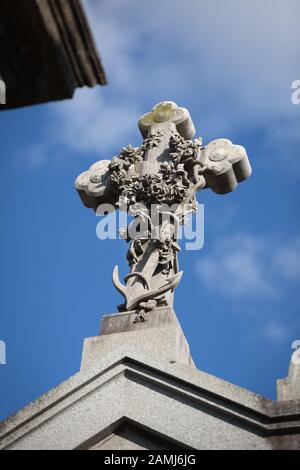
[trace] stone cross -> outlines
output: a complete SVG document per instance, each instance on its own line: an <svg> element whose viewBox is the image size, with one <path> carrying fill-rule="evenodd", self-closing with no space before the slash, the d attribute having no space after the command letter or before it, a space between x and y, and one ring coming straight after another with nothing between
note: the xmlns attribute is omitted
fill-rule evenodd
<svg viewBox="0 0 300 470"><path fill-rule="evenodd" d="M195 129L188 110L177 106L174 102L167 101L157 104L151 111L140 118L138 125L144 140L140 147L127 146L123 148L118 155L109 160L99 160L76 179L75 185L85 206L98 210L101 204L111 204L113 208L126 209L129 214L135 216L133 222L121 230L121 236L131 243L126 257L130 267L130 272L124 279L125 284L121 283L117 265L113 272L113 283L125 299L125 303L118 308L121 310L137 310L136 321L145 321L148 312L161 305L173 305L173 292L183 275L178 269L177 253L180 249L177 238L179 225L184 223L187 215L196 209L196 194L200 189L209 188L220 195L233 191L238 184L251 176L251 167L245 149L226 139L217 139L204 146L199 138L192 141Z"/></svg>

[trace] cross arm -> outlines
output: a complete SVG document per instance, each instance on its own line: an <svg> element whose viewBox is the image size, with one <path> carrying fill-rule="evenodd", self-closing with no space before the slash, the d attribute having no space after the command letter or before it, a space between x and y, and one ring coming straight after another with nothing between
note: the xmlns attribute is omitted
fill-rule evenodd
<svg viewBox="0 0 300 470"><path fill-rule="evenodd" d="M75 186L84 205L89 208L93 208L96 211L100 204L111 204L115 207L117 200L117 196L111 186L110 175L110 171L109 167L112 162L109 160L100 160L93 164L89 169L78 176L75 181Z"/></svg>
<svg viewBox="0 0 300 470"><path fill-rule="evenodd" d="M216 139L211 142L200 150L200 162L203 168L207 168L203 171L203 175L206 181L206 187L210 188L215 192L219 194L225 194L234 190L240 182L244 181L251 175L252 171L251 167L245 148L239 145L235 145L229 139Z"/></svg>

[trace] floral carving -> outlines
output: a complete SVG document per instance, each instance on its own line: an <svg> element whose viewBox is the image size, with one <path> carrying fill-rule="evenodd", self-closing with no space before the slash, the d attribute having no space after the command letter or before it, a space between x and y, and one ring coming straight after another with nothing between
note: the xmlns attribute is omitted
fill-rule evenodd
<svg viewBox="0 0 300 470"><path fill-rule="evenodd" d="M148 150L158 146L163 136L163 132L159 131L157 132L152 134L144 140L143 147L146 150Z"/></svg>
<svg viewBox="0 0 300 470"><path fill-rule="evenodd" d="M180 281L182 274L178 268L177 253L180 249L177 243L179 225L184 224L187 216L196 209L196 191L209 187L218 194L232 191L238 183L246 179L251 173L251 168L244 148L233 144L228 139L217 139L203 148L201 138L193 140L195 129L187 109L179 107L174 102L166 101L155 105L151 111L140 118L138 125L144 139L143 143L140 147L126 146L111 161L103 160L94 164L76 179L76 187L84 204L98 210L101 203L110 203L114 208L118 207L128 211L134 218L128 225L120 230L120 234L129 244L127 258L131 272L124 277L125 284L120 281L118 265L113 270L113 283L125 300L125 304L119 309L137 310L136 322L146 321L148 312L161 305L172 305L172 293Z"/></svg>
<svg viewBox="0 0 300 470"><path fill-rule="evenodd" d="M170 204L183 202L188 196L190 187L192 181L189 175L193 176L191 169L192 165L198 157L200 146L199 140L191 141L187 141L178 134L173 134L170 139L170 156L171 160L160 164L160 170L155 174L146 174L141 177L136 164L143 161L144 155L147 150L157 146L163 134L162 132L157 132L149 136L140 147L134 147L130 145L122 149L118 157L113 157L109 168L111 173L110 177L113 186L120 196L122 204L132 205L139 201L145 201L150 204L155 203L166 203Z"/></svg>

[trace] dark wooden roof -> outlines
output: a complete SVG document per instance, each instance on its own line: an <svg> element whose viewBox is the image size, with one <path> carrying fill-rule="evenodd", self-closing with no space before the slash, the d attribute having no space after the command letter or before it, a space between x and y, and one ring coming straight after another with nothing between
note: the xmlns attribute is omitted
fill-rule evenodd
<svg viewBox="0 0 300 470"><path fill-rule="evenodd" d="M71 98L76 88L84 86L105 85L106 81L105 74L83 9L80 0L0 0L0 75L6 85L6 105L0 105L0 110L56 100Z"/></svg>

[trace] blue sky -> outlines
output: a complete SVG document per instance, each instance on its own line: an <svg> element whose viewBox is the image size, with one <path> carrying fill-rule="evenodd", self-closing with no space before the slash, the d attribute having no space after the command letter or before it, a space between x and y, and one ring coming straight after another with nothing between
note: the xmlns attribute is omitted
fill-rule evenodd
<svg viewBox="0 0 300 470"><path fill-rule="evenodd" d="M1 402L0 419L4 418L79 370L83 337L98 335L101 315L115 312L121 298L112 285L111 274L115 264L119 264L122 274L127 272L125 257L127 246L122 240L99 241L96 236L97 216L82 206L73 186L74 178L97 160L114 156L123 145L141 143L137 119L159 101L172 100L189 109L197 130L206 145L212 139L225 137L246 147L253 169L253 176L229 195L220 196L206 190L198 195L198 201L205 204L205 245L201 251L181 251L179 263L185 274L175 294L175 308L190 345L195 362L200 369L271 398L275 398L276 379L286 376L293 341L300 338L300 225L299 221L300 145L300 106L291 102L291 83L300 78L299 24L300 6L297 0L251 0L201 1L153 0L147 3L136 0L89 0L84 2L108 77L109 86L78 90L73 100L4 112L0 113L1 145L1 304L0 337L7 345L7 365L0 365Z"/></svg>

